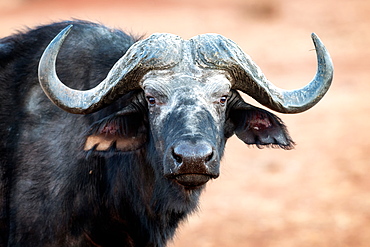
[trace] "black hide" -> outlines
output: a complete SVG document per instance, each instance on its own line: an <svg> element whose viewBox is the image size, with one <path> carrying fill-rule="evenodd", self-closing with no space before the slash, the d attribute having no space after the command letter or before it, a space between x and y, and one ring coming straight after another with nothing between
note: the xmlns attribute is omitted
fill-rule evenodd
<svg viewBox="0 0 370 247"><path fill-rule="evenodd" d="M95 113L84 116L66 113L52 104L40 88L37 76L38 63L43 51L50 41L68 24L75 24L61 50L57 62L57 71L61 80L74 89L87 89L93 87L104 78L112 66L137 39L120 31L110 29L100 25L79 21L57 23L30 30L0 40L0 177L0 246L163 246L172 238L179 222L196 209L201 188L190 190L163 176L163 153L157 152L152 136L147 107L142 91L132 92L124 96L113 104ZM226 139L235 133L247 144L274 145L289 149L293 143L281 121L273 114L246 104L236 92L232 91L229 97L226 122L222 132L217 133L223 140L218 152L222 154Z"/></svg>

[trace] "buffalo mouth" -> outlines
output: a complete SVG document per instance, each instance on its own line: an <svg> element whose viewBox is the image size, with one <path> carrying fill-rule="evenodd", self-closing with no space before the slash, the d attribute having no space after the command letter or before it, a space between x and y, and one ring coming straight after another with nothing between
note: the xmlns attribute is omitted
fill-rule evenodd
<svg viewBox="0 0 370 247"><path fill-rule="evenodd" d="M195 189L207 183L210 179L215 178L215 176L213 176L205 174L193 174L189 173L191 174L181 174L173 176L172 179L173 179L179 184L183 186L188 189Z"/></svg>

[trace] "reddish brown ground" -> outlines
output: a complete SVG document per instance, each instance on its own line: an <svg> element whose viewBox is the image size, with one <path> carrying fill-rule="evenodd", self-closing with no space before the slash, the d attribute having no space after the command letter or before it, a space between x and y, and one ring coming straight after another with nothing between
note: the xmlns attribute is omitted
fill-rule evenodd
<svg viewBox="0 0 370 247"><path fill-rule="evenodd" d="M293 151L249 148L233 137L229 142L223 162L221 178L209 183L202 197L200 210L181 226L171 246L220 247L226 246L291 247L324 247L328 246L343 247L370 247L370 75L368 71L370 64L370 2L363 0L340 1L336 0L192 0L188 1L174 0L144 0L138 1L120 0L0 0L0 36L6 36L25 26L33 26L59 20L75 18L97 21L135 33L148 35L154 32L169 32L188 38L201 33L212 32L219 33L235 41L258 63L269 79L282 88L292 89L303 85L313 77L316 67L315 55L310 37L310 32L317 32L331 53L335 66L335 77L332 88L320 103L308 112L296 115L278 115L286 122L297 145Z"/></svg>

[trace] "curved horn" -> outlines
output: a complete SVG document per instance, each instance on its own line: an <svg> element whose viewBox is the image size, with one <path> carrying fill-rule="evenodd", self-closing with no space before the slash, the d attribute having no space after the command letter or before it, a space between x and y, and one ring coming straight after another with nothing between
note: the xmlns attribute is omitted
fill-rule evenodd
<svg viewBox="0 0 370 247"><path fill-rule="evenodd" d="M182 39L177 36L169 34L154 34L149 37L134 44L116 63L109 72L106 78L94 88L83 91L72 89L63 84L59 79L56 73L56 58L63 43L71 29L73 25L69 25L58 34L51 42L45 50L40 60L38 74L39 72L39 81L42 88L51 101L64 110L71 113L80 114L86 114L94 112L106 106L128 92L140 88L139 82L142 76L148 71L154 69L165 69L173 66L179 62L182 48Z"/></svg>
<svg viewBox="0 0 370 247"><path fill-rule="evenodd" d="M259 67L254 63L250 57L246 54L232 41L220 35L209 34L193 37L193 42L196 47L196 51L195 58L199 66L220 69L224 69L230 72L234 80L233 88L244 92L254 98L260 103L273 110L283 113L299 113L309 109L317 103L325 94L330 87L333 76L333 64L329 54L324 45L316 35L312 33L312 38L316 49L318 65L318 68L315 76L311 82L302 88L295 90L284 90L277 87L267 80Z"/></svg>

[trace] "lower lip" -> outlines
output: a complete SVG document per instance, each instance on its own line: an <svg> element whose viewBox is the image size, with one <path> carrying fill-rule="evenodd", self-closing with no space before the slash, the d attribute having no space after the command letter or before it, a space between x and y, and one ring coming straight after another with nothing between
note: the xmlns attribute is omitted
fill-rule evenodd
<svg viewBox="0 0 370 247"><path fill-rule="evenodd" d="M177 180L175 181L181 185L186 187L187 188L196 188L201 186L207 183L211 178L211 176L203 174L185 174L181 175L177 175L174 179Z"/></svg>

